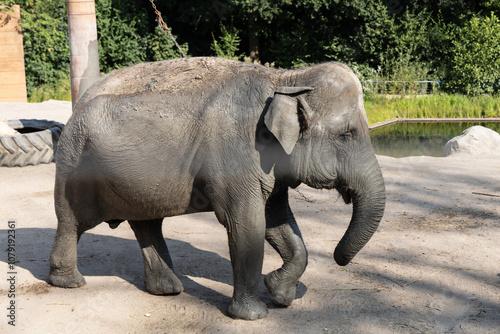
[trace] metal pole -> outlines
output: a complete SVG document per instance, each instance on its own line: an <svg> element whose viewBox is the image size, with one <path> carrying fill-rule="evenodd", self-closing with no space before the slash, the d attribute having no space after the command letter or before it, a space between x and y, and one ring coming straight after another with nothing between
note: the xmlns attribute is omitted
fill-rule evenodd
<svg viewBox="0 0 500 334"><path fill-rule="evenodd" d="M71 91L72 89L72 104L74 107L78 99L93 82L98 79L100 75L98 50L97 31L95 9L95 4L94 0L67 0L68 20L70 55Z"/></svg>

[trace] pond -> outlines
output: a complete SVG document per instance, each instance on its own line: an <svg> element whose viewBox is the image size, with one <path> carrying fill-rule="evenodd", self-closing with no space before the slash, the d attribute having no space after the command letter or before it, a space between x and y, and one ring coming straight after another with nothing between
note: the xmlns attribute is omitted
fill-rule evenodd
<svg viewBox="0 0 500 334"><path fill-rule="evenodd" d="M468 128L475 125L480 125L491 129L500 133L500 123L493 123L397 123L376 129L370 131L370 135L376 154L394 157L420 156L424 155L427 156L442 157L444 145L452 138L459 135Z"/></svg>

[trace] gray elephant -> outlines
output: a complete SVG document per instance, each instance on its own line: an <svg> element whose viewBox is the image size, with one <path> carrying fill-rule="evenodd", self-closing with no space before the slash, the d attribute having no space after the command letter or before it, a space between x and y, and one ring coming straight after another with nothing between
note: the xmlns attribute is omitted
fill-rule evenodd
<svg viewBox="0 0 500 334"><path fill-rule="evenodd" d="M349 68L339 63L328 63L295 70L282 70L214 58L190 58L141 64L113 72L92 85L78 102L61 136L56 157L55 206L58 226L50 261L50 283L65 288L82 286L86 282L77 269L77 243L82 233L105 221L113 228L127 219L143 251L146 289L153 294L178 294L184 288L174 273L173 266L162 232L162 218L196 212L214 211L218 220L227 229L234 280L234 291L228 312L231 317L255 320L267 316L267 306L257 297L257 287L261 276L265 239L271 244L284 260L283 267L268 274L264 280L268 290L278 304L290 305L296 295L296 284L307 266L307 252L289 204L288 189L303 183L318 189L337 189L346 203L353 202L353 214L348 229L333 254L338 265L346 265L373 235L382 217L385 206L385 187L380 168L370 141L360 82Z"/></svg>

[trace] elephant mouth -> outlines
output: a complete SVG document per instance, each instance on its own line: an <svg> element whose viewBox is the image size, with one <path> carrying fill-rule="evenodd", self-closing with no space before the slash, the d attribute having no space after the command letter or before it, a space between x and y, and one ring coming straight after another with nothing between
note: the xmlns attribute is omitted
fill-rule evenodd
<svg viewBox="0 0 500 334"><path fill-rule="evenodd" d="M351 190L348 188L344 186L345 187L340 187L336 188L342 197L345 203L346 204L350 204L352 201Z"/></svg>

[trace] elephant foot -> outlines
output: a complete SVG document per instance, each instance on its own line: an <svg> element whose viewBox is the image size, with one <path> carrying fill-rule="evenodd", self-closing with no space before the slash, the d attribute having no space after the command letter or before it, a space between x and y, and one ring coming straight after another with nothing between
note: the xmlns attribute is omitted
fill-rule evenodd
<svg viewBox="0 0 500 334"><path fill-rule="evenodd" d="M282 279L279 279L277 270L266 275L264 282L269 292L276 302L281 305L288 306L292 303L295 298L296 294L296 282L287 282Z"/></svg>
<svg viewBox="0 0 500 334"><path fill-rule="evenodd" d="M85 285L86 283L85 279L80 273L77 269L76 269L69 274L63 274L52 271L49 277L49 283L54 286L66 288L77 288Z"/></svg>
<svg viewBox="0 0 500 334"><path fill-rule="evenodd" d="M228 314L233 318L241 319L246 320L255 320L260 319L266 317L268 313L268 309L266 304L256 297L252 299L246 299L242 301L238 301L232 300L228 310Z"/></svg>
<svg viewBox="0 0 500 334"><path fill-rule="evenodd" d="M152 271L146 274L145 285L146 283L146 289L149 293L157 295L165 295L180 294L183 290L183 286L179 279L175 275L169 268L168 270L164 270Z"/></svg>

